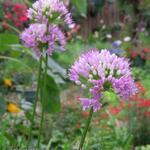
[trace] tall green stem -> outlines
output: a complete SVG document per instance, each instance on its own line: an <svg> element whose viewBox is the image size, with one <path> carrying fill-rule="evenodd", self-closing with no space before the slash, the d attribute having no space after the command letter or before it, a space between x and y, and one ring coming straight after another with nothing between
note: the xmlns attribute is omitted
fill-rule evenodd
<svg viewBox="0 0 150 150"><path fill-rule="evenodd" d="M36 112L37 103L40 89L40 82L41 78L42 66L42 55L40 58L39 64L38 79L37 87L36 92L34 103L33 108L33 112L32 116L30 129L29 134L29 139L27 147L29 147L30 141L31 143L32 135L32 129L34 125L34 120Z"/></svg>
<svg viewBox="0 0 150 150"><path fill-rule="evenodd" d="M37 147L39 148L41 137L42 130L44 118L45 108L45 103L46 105L45 100L46 102L45 98L45 94L44 96L46 89L46 84L47 76L48 62L48 56L46 53L45 64L44 76L44 80L43 89L41 95L42 110L41 119L39 132L38 139Z"/></svg>
<svg viewBox="0 0 150 150"><path fill-rule="evenodd" d="M89 128L90 123L92 118L93 112L93 108L91 108L90 111L86 125L84 132L81 139L80 145L78 150L82 150L83 145L85 140L86 135Z"/></svg>

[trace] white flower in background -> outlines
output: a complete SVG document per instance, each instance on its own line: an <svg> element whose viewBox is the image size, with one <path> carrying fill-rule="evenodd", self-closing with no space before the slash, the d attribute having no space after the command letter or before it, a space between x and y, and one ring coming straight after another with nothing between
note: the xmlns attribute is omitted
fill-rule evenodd
<svg viewBox="0 0 150 150"><path fill-rule="evenodd" d="M106 34L106 37L109 39L113 38L112 37L112 35L110 34Z"/></svg>
<svg viewBox="0 0 150 150"><path fill-rule="evenodd" d="M99 32L95 31L97 32L94 32L94 37L97 38L99 37Z"/></svg>
<svg viewBox="0 0 150 150"><path fill-rule="evenodd" d="M103 24L102 29L106 29L106 25L104 25Z"/></svg>
<svg viewBox="0 0 150 150"><path fill-rule="evenodd" d="M31 110L33 105L31 102L23 100L21 103L21 107L25 110L28 111L26 110Z"/></svg>
<svg viewBox="0 0 150 150"><path fill-rule="evenodd" d="M125 36L123 40L124 42L128 42L132 39L128 36L127 36L126 37Z"/></svg>

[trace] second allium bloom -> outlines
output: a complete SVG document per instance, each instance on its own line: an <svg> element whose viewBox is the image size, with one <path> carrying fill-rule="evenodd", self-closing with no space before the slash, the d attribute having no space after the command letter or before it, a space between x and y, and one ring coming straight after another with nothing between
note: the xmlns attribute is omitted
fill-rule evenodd
<svg viewBox="0 0 150 150"><path fill-rule="evenodd" d="M51 55L53 50L54 50L56 43L60 45L60 50L62 50L63 52L66 43L66 39L63 33L58 26L54 25L50 25L34 23L29 26L30 27L26 29L22 32L21 37L22 40L25 46L26 46L33 49L35 54L40 57L41 53L40 49L41 50L45 49L47 54L50 55Z"/></svg>
<svg viewBox="0 0 150 150"><path fill-rule="evenodd" d="M80 56L82 57L80 57L74 64L71 68L69 75L71 80L73 81L78 85L79 85L84 89L88 89L91 96L90 98L79 98L83 106L83 110L87 109L88 108L93 107L93 110L96 111L101 108L101 96L103 91L113 89L118 95L124 99L128 99L130 96L135 94L136 92L136 86L132 77L131 73L128 59L120 57L114 54L109 54L111 53L107 50L100 50L102 51L95 50L91 50Z"/></svg>

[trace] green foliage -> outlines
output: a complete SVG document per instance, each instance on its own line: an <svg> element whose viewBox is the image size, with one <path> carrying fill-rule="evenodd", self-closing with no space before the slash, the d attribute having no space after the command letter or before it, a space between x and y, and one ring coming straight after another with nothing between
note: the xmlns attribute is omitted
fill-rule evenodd
<svg viewBox="0 0 150 150"><path fill-rule="evenodd" d="M9 50L11 44L18 44L19 43L19 39L17 35L11 34L7 34L9 33L5 34L0 34L0 52L2 52L6 50Z"/></svg>
<svg viewBox="0 0 150 150"><path fill-rule="evenodd" d="M68 68L69 66L69 64L73 64L73 63L75 60L76 59L80 56L79 55L87 49L89 49L89 47L84 45L86 44L81 41L71 41L73 42L69 42L67 45L66 50L64 53L59 54L58 58L58 62L62 64L63 67Z"/></svg>
<svg viewBox="0 0 150 150"><path fill-rule="evenodd" d="M101 120L99 126L94 127L93 128L94 124L91 128L89 135L88 135L86 140L85 149L89 149L101 150L105 149L106 150L122 150L120 149L126 150L130 150L132 146L132 135L129 134L128 131L126 124L123 124L123 122L120 122L116 117L109 114L109 118L105 120Z"/></svg>
<svg viewBox="0 0 150 150"><path fill-rule="evenodd" d="M47 76L46 85L46 89L45 89L42 101L44 100L46 104L45 105L45 110L50 113L55 113L59 111L60 109L60 103L59 90L58 86L55 82L53 78L51 76ZM41 86L42 88L42 84L41 82Z"/></svg>
<svg viewBox="0 0 150 150"><path fill-rule="evenodd" d="M58 63L53 59L49 57L48 60L48 68L49 66L48 71L48 75L52 77L53 77L53 78L57 84L64 84L65 83L64 79L68 78L67 77L66 69L59 65L61 64Z"/></svg>
<svg viewBox="0 0 150 150"><path fill-rule="evenodd" d="M82 17L86 17L87 11L87 0L82 0L82 2L79 0L73 0L71 1L72 3L76 8Z"/></svg>
<svg viewBox="0 0 150 150"><path fill-rule="evenodd" d="M131 136L132 134L133 138L133 142L135 146L144 145L145 145L149 144L150 138L150 125L149 127L150 122L149 117L145 115L145 111L146 112L149 110L145 108L139 108L138 112L137 109L137 107L135 103L135 106L134 106L128 110L128 130Z"/></svg>
<svg viewBox="0 0 150 150"><path fill-rule="evenodd" d="M0 95L0 116L2 116L6 111L7 110L6 106L6 102Z"/></svg>
<svg viewBox="0 0 150 150"><path fill-rule="evenodd" d="M119 100L119 98L117 94L116 94L112 91L107 91L103 93L104 97L103 102L107 104L116 105L118 104Z"/></svg>
<svg viewBox="0 0 150 150"><path fill-rule="evenodd" d="M150 46L150 37L143 32L142 32L140 33L139 34L139 38L142 44L146 47L146 46Z"/></svg>

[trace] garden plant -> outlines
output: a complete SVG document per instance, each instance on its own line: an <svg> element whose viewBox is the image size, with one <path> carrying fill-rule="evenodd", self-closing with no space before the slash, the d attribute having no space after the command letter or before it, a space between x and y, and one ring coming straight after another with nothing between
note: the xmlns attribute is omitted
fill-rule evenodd
<svg viewBox="0 0 150 150"><path fill-rule="evenodd" d="M1 122L0 127L0 150L13 150L17 149L22 150L90 150L150 150L150 80L149 76L150 70L150 33L149 29L150 25L150 4L149 0L129 0L125 1L121 0L87 0L48 0L2 0L0 3L0 118Z"/></svg>

